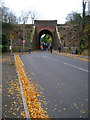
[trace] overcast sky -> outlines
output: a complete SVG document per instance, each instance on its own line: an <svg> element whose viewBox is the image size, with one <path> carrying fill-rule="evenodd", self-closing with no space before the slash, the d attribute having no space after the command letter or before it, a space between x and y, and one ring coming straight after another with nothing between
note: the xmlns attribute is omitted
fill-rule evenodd
<svg viewBox="0 0 90 120"><path fill-rule="evenodd" d="M39 12L39 16L38 19L41 20L57 20L59 24L61 24L65 23L68 12L69 13L73 11L81 13L82 11L82 0L1 0L4 1L6 7L8 7L15 12L17 16L19 15L21 10L25 10L25 11L29 10L33 10L33 11L35 10L38 14Z"/></svg>

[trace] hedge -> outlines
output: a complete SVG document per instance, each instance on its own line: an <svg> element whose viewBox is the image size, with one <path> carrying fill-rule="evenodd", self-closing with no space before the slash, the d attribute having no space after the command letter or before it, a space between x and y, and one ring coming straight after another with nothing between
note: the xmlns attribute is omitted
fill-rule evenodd
<svg viewBox="0 0 90 120"><path fill-rule="evenodd" d="M8 50L8 46L6 45L0 45L0 52L7 52Z"/></svg>

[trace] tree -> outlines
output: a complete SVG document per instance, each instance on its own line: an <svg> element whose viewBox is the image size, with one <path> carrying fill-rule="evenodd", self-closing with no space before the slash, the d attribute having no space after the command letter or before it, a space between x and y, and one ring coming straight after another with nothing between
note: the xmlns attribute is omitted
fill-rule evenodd
<svg viewBox="0 0 90 120"><path fill-rule="evenodd" d="M70 14L67 14L66 20L68 20L66 21L72 23L72 19L73 19L72 13L68 13Z"/></svg>
<svg viewBox="0 0 90 120"><path fill-rule="evenodd" d="M18 16L18 23L22 23L25 24L30 21L28 20L31 20L32 24L34 24L34 20L38 18L38 13L35 11L27 10L29 11L21 11L21 14L19 18Z"/></svg>
<svg viewBox="0 0 90 120"><path fill-rule="evenodd" d="M90 36L90 24L87 24L84 30L84 38L86 39L85 48L89 48L90 50L90 40L89 42Z"/></svg>
<svg viewBox="0 0 90 120"><path fill-rule="evenodd" d="M82 30L84 30L86 24L85 17L86 16L85 12L86 6L86 2L83 0L83 21Z"/></svg>
<svg viewBox="0 0 90 120"><path fill-rule="evenodd" d="M7 6L6 8L3 2L1 7L2 13L2 22L7 23L11 23L16 24L17 22L17 17L14 15L16 14L11 11L10 10Z"/></svg>
<svg viewBox="0 0 90 120"><path fill-rule="evenodd" d="M2 22L8 23L8 18L9 8L8 8L3 5L2 6Z"/></svg>
<svg viewBox="0 0 90 120"><path fill-rule="evenodd" d="M18 18L20 23L21 22L24 24L26 24L28 20L29 16L31 12L31 11L26 12L28 11L22 11L21 14L22 15Z"/></svg>
<svg viewBox="0 0 90 120"><path fill-rule="evenodd" d="M82 18L80 14L78 13L73 13L73 18L74 16L73 23L75 24L79 24L79 26L82 20Z"/></svg>
<svg viewBox="0 0 90 120"><path fill-rule="evenodd" d="M49 34L45 34L45 36L43 38L45 43L52 43L52 38Z"/></svg>
<svg viewBox="0 0 90 120"><path fill-rule="evenodd" d="M15 23L13 24L17 23L17 17L11 12L9 12L8 17L8 22L11 23Z"/></svg>
<svg viewBox="0 0 90 120"><path fill-rule="evenodd" d="M34 20L38 18L38 15L36 11L31 11L31 16L32 24L34 24Z"/></svg>
<svg viewBox="0 0 90 120"><path fill-rule="evenodd" d="M4 33L2 33L2 45L7 45L8 41L8 38L6 34Z"/></svg>
<svg viewBox="0 0 90 120"><path fill-rule="evenodd" d="M76 24L80 25L82 22L82 18L80 13L74 12L72 12L68 14L66 20L72 24Z"/></svg>

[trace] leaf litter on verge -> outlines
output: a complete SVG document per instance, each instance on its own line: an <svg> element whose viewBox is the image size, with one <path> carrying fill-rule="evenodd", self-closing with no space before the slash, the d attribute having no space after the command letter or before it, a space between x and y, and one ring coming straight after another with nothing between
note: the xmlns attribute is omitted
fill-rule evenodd
<svg viewBox="0 0 90 120"><path fill-rule="evenodd" d="M28 107L31 117L32 118L47 118L50 116L46 115L47 112L41 107L41 103L38 99L39 94L40 95L37 91L36 89L35 91L35 86L36 88L35 84L32 84L27 77L24 71L23 64L19 56L20 55L15 55L16 60L19 71L20 76L23 87L26 100ZM45 98L44 99L45 101Z"/></svg>

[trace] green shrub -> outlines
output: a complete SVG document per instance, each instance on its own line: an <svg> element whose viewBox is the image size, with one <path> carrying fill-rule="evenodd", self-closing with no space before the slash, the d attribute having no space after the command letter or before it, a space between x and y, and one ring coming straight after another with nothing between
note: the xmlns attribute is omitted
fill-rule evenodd
<svg viewBox="0 0 90 120"><path fill-rule="evenodd" d="M5 52L9 51L8 50L8 46L7 45L3 45L0 47L0 51Z"/></svg>
<svg viewBox="0 0 90 120"><path fill-rule="evenodd" d="M6 34L4 33L2 33L2 45L7 45L8 41L8 38Z"/></svg>
<svg viewBox="0 0 90 120"><path fill-rule="evenodd" d="M12 51L15 52L20 52L20 46L12 46Z"/></svg>
<svg viewBox="0 0 90 120"><path fill-rule="evenodd" d="M21 47L19 46L12 46L12 51L15 52L21 52ZM28 52L29 47L28 46L24 46L24 52ZM22 47L22 52L23 50L23 45Z"/></svg>
<svg viewBox="0 0 90 120"><path fill-rule="evenodd" d="M10 23L2 23L2 29L11 30L13 29L13 25Z"/></svg>
<svg viewBox="0 0 90 120"><path fill-rule="evenodd" d="M25 52L28 52L29 48L28 46L25 46Z"/></svg>
<svg viewBox="0 0 90 120"><path fill-rule="evenodd" d="M2 52L2 45L0 45L0 52Z"/></svg>

